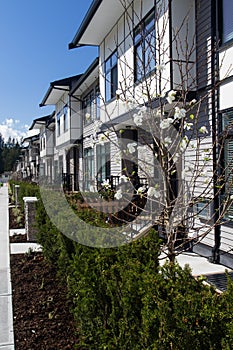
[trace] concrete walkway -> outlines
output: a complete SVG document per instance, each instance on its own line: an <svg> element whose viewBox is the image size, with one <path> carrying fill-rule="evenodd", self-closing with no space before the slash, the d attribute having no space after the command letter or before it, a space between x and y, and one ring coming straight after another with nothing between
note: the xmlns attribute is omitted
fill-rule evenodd
<svg viewBox="0 0 233 350"><path fill-rule="evenodd" d="M10 273L10 259L9 236L9 225L8 202L8 186L4 186L0 188L0 350L15 350L14 344L13 323L12 300L11 280Z"/></svg>

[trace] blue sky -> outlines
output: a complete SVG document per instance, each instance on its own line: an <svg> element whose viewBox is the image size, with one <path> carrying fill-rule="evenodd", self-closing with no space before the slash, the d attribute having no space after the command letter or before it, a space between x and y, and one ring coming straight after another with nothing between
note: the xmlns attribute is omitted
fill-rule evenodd
<svg viewBox="0 0 233 350"><path fill-rule="evenodd" d="M68 45L72 40L92 1L93 0L40 0L36 1L28 0L0 0L0 7L0 120L0 131L4 138L24 136L33 119L51 113L54 107L38 107L52 81L83 73L97 55L97 49L88 47L68 50Z"/></svg>

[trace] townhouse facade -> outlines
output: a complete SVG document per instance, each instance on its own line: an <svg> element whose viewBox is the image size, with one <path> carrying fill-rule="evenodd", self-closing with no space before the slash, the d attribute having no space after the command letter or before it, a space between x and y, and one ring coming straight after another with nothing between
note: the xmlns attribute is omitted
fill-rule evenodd
<svg viewBox="0 0 233 350"><path fill-rule="evenodd" d="M214 262L233 267L233 246L232 205L222 216L226 195L232 194L231 174L233 149L232 137L233 105L231 97L233 78L231 66L233 55L233 27L232 22L233 6L230 0L172 0L157 1L151 0L139 1L94 0L69 46L69 50L90 45L99 47L99 56L83 74L51 83L49 88L40 106L54 105L55 109L51 132L53 140L53 153L47 154L41 150L41 172L53 181L60 175L68 190L76 190L97 192L106 180L111 188L117 190L126 177L133 181L136 175L139 187L154 186L161 175L158 170L159 164L155 161L156 149L153 134L150 128L142 123L145 108L154 111L161 112L169 118L174 118L174 109L195 101L201 101L198 110L199 124L207 130L199 151L211 150L210 160L205 165L206 177L211 179L206 192L206 183L198 180L192 190L196 200L192 210L196 212L195 223L190 230L190 236L194 236L197 229L201 238L199 243L192 249L210 258ZM181 170L187 169L195 157L193 150L187 150L180 164ZM172 175L170 192L175 199L179 190L179 179ZM186 174L188 184L192 183L193 169ZM224 179L225 184L219 191L219 179ZM40 129L40 139L44 134L47 127ZM122 152L128 146L128 154Z"/></svg>

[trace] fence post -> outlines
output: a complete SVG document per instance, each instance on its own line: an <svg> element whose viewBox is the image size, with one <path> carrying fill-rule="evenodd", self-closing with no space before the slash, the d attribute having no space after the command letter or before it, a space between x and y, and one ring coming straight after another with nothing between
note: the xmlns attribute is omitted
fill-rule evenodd
<svg viewBox="0 0 233 350"><path fill-rule="evenodd" d="M36 231L34 226L35 224L36 204L36 202L39 200L35 197L25 197L23 198L24 202L25 220L25 232L27 236L27 240L30 241L36 241Z"/></svg>

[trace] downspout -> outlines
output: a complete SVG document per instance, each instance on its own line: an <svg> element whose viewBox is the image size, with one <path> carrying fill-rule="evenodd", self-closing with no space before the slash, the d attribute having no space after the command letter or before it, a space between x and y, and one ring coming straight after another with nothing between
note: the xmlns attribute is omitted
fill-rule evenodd
<svg viewBox="0 0 233 350"><path fill-rule="evenodd" d="M169 0L168 8L169 20L169 37L170 43L169 47L170 61L170 89L173 90L173 51L172 30L172 0Z"/></svg>
<svg viewBox="0 0 233 350"><path fill-rule="evenodd" d="M218 111L218 90L216 87L216 82L218 78L216 75L218 62L217 45L218 36L217 33L217 27L216 23L217 19L217 5L215 0L211 0L212 5L211 10L211 19L212 25L211 36L212 44L211 44L213 52L211 59L212 87L212 141L214 146L213 149L213 173L214 195L213 209L214 211L214 218L213 216L214 223L218 222L220 213L220 195L217 187L219 175L219 169L216 169L217 162L217 158L219 154L218 137L219 127L216 118L217 117L216 108ZM214 226L214 245L212 249L212 254L209 260L213 263L220 264L220 255L221 233L221 229L219 224Z"/></svg>

